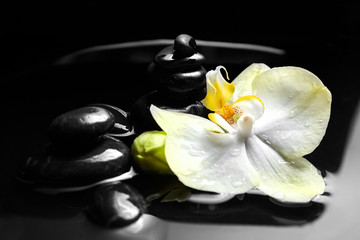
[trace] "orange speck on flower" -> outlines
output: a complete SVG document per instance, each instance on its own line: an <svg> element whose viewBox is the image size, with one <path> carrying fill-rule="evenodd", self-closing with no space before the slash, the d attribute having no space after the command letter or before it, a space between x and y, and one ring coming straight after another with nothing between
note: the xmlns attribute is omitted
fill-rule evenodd
<svg viewBox="0 0 360 240"><path fill-rule="evenodd" d="M216 114L217 113L225 119L231 118L236 112L235 111L231 105L226 105L221 108L222 109L216 110Z"/></svg>

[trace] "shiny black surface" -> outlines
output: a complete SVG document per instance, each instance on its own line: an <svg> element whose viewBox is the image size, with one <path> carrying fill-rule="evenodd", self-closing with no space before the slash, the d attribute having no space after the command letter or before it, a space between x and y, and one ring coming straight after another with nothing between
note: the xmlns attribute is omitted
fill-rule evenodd
<svg viewBox="0 0 360 240"><path fill-rule="evenodd" d="M137 190L130 186L120 182L117 182L109 184L104 184L95 188L87 206L86 214L90 220L102 226L109 228L118 228L126 226L138 220L144 212L146 208L144 199L137 191Z"/></svg>
<svg viewBox="0 0 360 240"><path fill-rule="evenodd" d="M60 144L67 145L86 142L91 142L98 137L105 134L107 132L114 126L115 122L115 118L110 112L103 108L95 107L83 107L74 109L64 113L54 119L49 125L49 137L52 141Z"/></svg>

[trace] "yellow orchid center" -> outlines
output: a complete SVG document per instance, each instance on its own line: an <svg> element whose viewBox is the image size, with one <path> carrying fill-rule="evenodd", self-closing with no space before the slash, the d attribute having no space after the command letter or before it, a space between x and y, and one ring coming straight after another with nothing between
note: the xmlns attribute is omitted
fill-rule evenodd
<svg viewBox="0 0 360 240"><path fill-rule="evenodd" d="M219 114L221 116L227 121L231 124L234 122L233 116L237 113L233 107L232 105L226 105L224 106L220 109L219 110L215 110L215 112Z"/></svg>

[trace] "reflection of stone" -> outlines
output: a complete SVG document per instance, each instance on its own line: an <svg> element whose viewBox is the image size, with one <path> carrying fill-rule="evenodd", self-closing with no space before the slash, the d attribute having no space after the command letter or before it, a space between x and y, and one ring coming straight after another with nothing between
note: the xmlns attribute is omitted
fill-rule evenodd
<svg viewBox="0 0 360 240"><path fill-rule="evenodd" d="M91 199L86 212L89 219L98 224L103 226L112 228L116 227L120 227L128 225L136 221L141 217L145 210L145 202L141 195L133 188L123 183L119 182L115 183L101 185L94 189L93 197Z"/></svg>
<svg viewBox="0 0 360 240"><path fill-rule="evenodd" d="M181 34L175 39L174 44L163 49L155 56L154 61L150 64L148 69L150 76L156 87L156 91L151 92L140 98L134 104L131 113L131 117L134 123L137 133L140 133L147 130L160 130L151 115L149 109L152 104L163 109L173 110L202 116L206 117L209 112L200 102L206 96L206 71L202 66L205 60L204 56L196 51L196 40L190 36L185 34Z"/></svg>

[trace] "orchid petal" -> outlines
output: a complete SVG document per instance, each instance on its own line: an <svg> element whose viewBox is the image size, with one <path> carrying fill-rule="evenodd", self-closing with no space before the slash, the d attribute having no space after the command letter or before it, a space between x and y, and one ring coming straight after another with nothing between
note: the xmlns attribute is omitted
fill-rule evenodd
<svg viewBox="0 0 360 240"><path fill-rule="evenodd" d="M235 130L223 117L216 113L210 113L209 115L208 113L208 118L212 121L220 126L225 130L230 133L235 131Z"/></svg>
<svg viewBox="0 0 360 240"><path fill-rule="evenodd" d="M153 105L150 106L150 111L153 117L157 123L166 133L170 132L174 132L174 133L183 131L184 129L189 127L194 128L203 128L209 131L221 133L224 133L224 130L216 124L209 120L200 116L173 111L169 111L163 110Z"/></svg>
<svg viewBox="0 0 360 240"><path fill-rule="evenodd" d="M258 175L248 160L245 149L244 141L239 140L235 134L224 134L222 129L214 123L208 120L203 121L199 121L198 117L187 114L162 110L152 106L151 111L156 121L163 129L167 135L165 146L165 155L170 168L183 184L189 187L200 190L224 193L243 193L253 188L258 182ZM169 125L176 125L176 127L169 127ZM217 132L212 131L216 128Z"/></svg>
<svg viewBox="0 0 360 240"><path fill-rule="evenodd" d="M246 140L246 148L247 154L251 162L259 174L260 180L257 188L266 194L282 202L295 202L299 203L308 202L317 195L322 194L324 191L325 185L322 177L317 170L312 164L302 157L292 159L284 158L281 154L277 152L270 146L254 135Z"/></svg>
<svg viewBox="0 0 360 240"><path fill-rule="evenodd" d="M262 73L254 79L252 84L253 90L253 94L260 98L265 103L265 110L263 115L254 125L254 133L264 141L271 143L272 147L276 149L286 156L292 158L301 157L312 152L319 144L325 134L330 116L331 98L331 93L315 75L304 69L296 67L282 67L271 69Z"/></svg>
<svg viewBox="0 0 360 240"><path fill-rule="evenodd" d="M226 71L224 67L220 66L219 66L214 70L209 71L206 75L207 89L207 93L206 97L202 100L202 102L207 109L214 111L221 108L230 101L235 89L234 84L228 83L223 77L221 73L221 69L224 69Z"/></svg>
<svg viewBox="0 0 360 240"><path fill-rule="evenodd" d="M263 114L264 110L264 103L257 97L252 95L248 95L240 98L233 103L232 106L234 109L238 108L242 113L243 114L247 115L251 115L254 119L255 120L259 119Z"/></svg>
<svg viewBox="0 0 360 240"><path fill-rule="evenodd" d="M235 86L235 90L232 97L230 101L231 104L241 97L248 95L253 95L252 88L252 82L255 77L264 72L270 69L267 65L260 63L256 63L252 64L241 72L232 82Z"/></svg>

